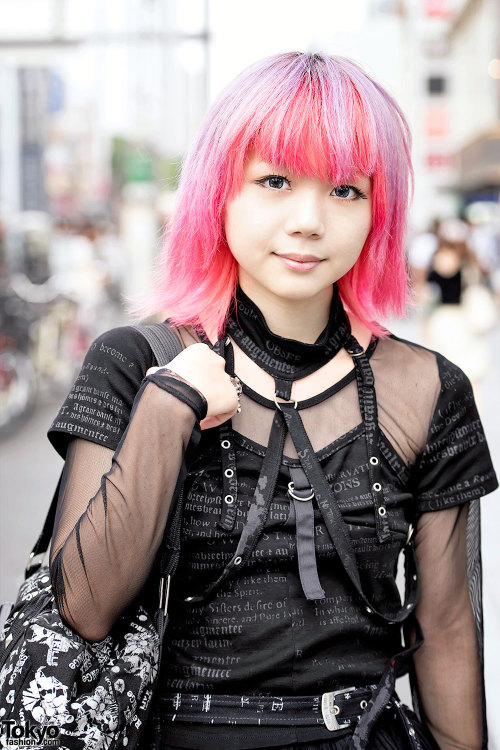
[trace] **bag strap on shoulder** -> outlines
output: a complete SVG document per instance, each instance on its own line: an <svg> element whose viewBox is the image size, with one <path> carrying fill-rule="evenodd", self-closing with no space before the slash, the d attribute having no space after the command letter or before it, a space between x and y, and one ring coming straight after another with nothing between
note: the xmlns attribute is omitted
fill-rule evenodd
<svg viewBox="0 0 500 750"><path fill-rule="evenodd" d="M148 325L130 326L139 332L148 342L159 366L167 364L181 352L183 348L179 338L171 327L164 323L156 323ZM29 556L25 572L25 579L32 575L41 567L43 558L48 548L53 532L58 499L62 480L62 470L40 534Z"/></svg>

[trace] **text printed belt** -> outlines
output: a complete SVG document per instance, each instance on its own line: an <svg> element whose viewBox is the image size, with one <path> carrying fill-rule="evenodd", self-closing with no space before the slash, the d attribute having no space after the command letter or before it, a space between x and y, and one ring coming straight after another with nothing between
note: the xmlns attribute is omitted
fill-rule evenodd
<svg viewBox="0 0 500 750"><path fill-rule="evenodd" d="M161 716L164 721L184 721L193 723L251 725L260 726L305 726L324 725L331 731L348 728L359 720L377 686L373 685L359 688L352 687L324 693L316 696L263 696L249 695L243 696L208 694L171 693L161 695Z"/></svg>

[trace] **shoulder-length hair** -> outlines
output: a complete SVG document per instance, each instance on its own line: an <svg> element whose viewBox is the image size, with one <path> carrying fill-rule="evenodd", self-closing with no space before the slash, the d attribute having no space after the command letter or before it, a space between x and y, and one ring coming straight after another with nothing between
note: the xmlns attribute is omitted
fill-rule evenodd
<svg viewBox="0 0 500 750"><path fill-rule="evenodd" d="M226 204L241 188L245 159L251 150L268 162L286 167L297 175L316 176L335 185L341 185L357 174L370 176L372 183L372 225L359 259L338 282L341 295L348 309L377 334L384 333L377 318L403 313L407 294L407 274L404 248L409 189L412 181L409 128L401 110L392 97L352 61L340 57L292 52L268 57L248 67L222 92L206 114L198 135L183 165L174 214L166 233L163 251L159 257L157 283L147 306L147 313L165 311L174 325L191 325L203 328L212 339L221 333L236 290L238 266L229 249L224 233L224 212Z"/></svg>

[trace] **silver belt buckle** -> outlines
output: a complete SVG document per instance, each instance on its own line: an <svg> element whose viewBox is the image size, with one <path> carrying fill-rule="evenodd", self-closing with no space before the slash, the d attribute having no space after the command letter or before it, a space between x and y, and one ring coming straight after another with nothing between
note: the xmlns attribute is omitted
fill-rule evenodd
<svg viewBox="0 0 500 750"><path fill-rule="evenodd" d="M340 707L335 702L336 696L340 694L348 694L356 689L353 687L343 689L322 694L322 715L326 726L329 731L336 731L350 726L350 723L339 724L337 717L340 711Z"/></svg>

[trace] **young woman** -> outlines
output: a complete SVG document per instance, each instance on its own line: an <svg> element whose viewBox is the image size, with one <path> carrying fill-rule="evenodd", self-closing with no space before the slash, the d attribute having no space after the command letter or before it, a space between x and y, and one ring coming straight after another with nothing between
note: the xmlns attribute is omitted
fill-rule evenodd
<svg viewBox="0 0 500 750"><path fill-rule="evenodd" d="M162 747L207 750L253 748L479 748L486 745L481 665L481 618L477 537L471 535L478 517L477 499L497 486L469 383L461 371L440 355L390 335L377 320L405 309L406 287L404 244L410 167L408 127L395 101L352 62L323 55L289 53L265 59L246 70L222 93L209 112L183 169L176 210L161 263L162 275L149 310L165 310L184 348L167 367L158 368L149 344L133 326L110 331L92 343L80 375L50 430L50 439L67 461L51 555L52 578L64 618L88 640L102 639L132 599L156 591L155 562L170 504L183 503L182 557L171 595L170 618L153 721ZM394 692L394 677L410 669L422 720L401 705ZM406 591L402 601L394 578L401 551L406 559Z"/></svg>

